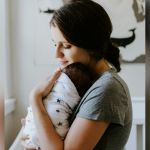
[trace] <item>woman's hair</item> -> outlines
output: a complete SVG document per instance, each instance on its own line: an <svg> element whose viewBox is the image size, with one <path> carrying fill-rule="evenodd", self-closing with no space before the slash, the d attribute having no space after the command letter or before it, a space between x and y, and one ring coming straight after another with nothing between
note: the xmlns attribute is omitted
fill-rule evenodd
<svg viewBox="0 0 150 150"><path fill-rule="evenodd" d="M108 15L104 9L103 7L102 7L98 4L97 3L90 0L73 0L63 6L59 9L55 11L50 23L50 24L54 26L58 26L58 27L68 42L78 47L85 49L90 55L93 58L97 61L103 58L105 59L115 66L118 72L122 69L120 68L119 55L119 49L111 43L110 37L112 30L112 26L111 21Z"/></svg>

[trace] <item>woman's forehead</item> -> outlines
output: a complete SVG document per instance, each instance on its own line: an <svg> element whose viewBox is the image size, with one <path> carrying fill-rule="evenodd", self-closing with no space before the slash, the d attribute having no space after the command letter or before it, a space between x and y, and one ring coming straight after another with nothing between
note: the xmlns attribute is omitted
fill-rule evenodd
<svg viewBox="0 0 150 150"><path fill-rule="evenodd" d="M68 43L68 42L64 37L62 33L57 26L53 27L55 26L51 26L51 30L50 28L51 32L52 41L57 42L59 42Z"/></svg>

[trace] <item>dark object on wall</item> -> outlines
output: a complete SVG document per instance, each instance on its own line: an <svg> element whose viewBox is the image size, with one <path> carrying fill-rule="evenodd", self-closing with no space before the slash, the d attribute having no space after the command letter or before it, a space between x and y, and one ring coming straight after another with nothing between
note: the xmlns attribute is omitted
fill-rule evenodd
<svg viewBox="0 0 150 150"><path fill-rule="evenodd" d="M134 0L133 3L132 7L134 12L135 17L137 22L141 22L145 19L145 15L144 8L142 4L140 4L141 2L138 4L137 0Z"/></svg>
<svg viewBox="0 0 150 150"><path fill-rule="evenodd" d="M124 47L124 48L128 45L132 43L135 39L136 35L135 37L135 32L136 28L130 30L128 30L132 32L132 36L125 38L111 38L112 43L113 43L119 47Z"/></svg>
<svg viewBox="0 0 150 150"><path fill-rule="evenodd" d="M71 1L73 0L63 0L63 3L66 4L70 2Z"/></svg>
<svg viewBox="0 0 150 150"><path fill-rule="evenodd" d="M141 55L137 57L133 60L130 61L122 59L121 62L126 63L145 63L145 54Z"/></svg>
<svg viewBox="0 0 150 150"><path fill-rule="evenodd" d="M54 13L54 10L50 9L48 9L44 11L43 11L39 9L40 14L41 13L45 13L49 14Z"/></svg>

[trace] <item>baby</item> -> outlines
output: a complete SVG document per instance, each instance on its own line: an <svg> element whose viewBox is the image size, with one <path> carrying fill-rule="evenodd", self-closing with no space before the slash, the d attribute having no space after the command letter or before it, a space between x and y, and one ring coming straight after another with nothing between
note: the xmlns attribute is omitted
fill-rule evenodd
<svg viewBox="0 0 150 150"><path fill-rule="evenodd" d="M92 73L88 67L80 63L74 63L69 65L63 69L61 74L48 96L43 100L43 103L58 134L61 136L62 140L64 139L69 129L69 121L71 114L72 114L75 107L79 102L81 98L90 87L92 85L93 81ZM28 107L28 113L26 117L26 122L25 126L22 133L30 138L24 142L29 145L34 147L37 149L40 147L38 138L37 137L37 132L35 127L33 115L31 107Z"/></svg>

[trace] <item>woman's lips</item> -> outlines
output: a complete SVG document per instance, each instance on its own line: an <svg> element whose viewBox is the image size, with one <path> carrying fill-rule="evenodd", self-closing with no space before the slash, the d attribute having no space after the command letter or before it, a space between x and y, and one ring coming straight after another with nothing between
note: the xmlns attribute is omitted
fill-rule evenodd
<svg viewBox="0 0 150 150"><path fill-rule="evenodd" d="M69 62L67 61L59 61L60 64L63 65L67 64Z"/></svg>

